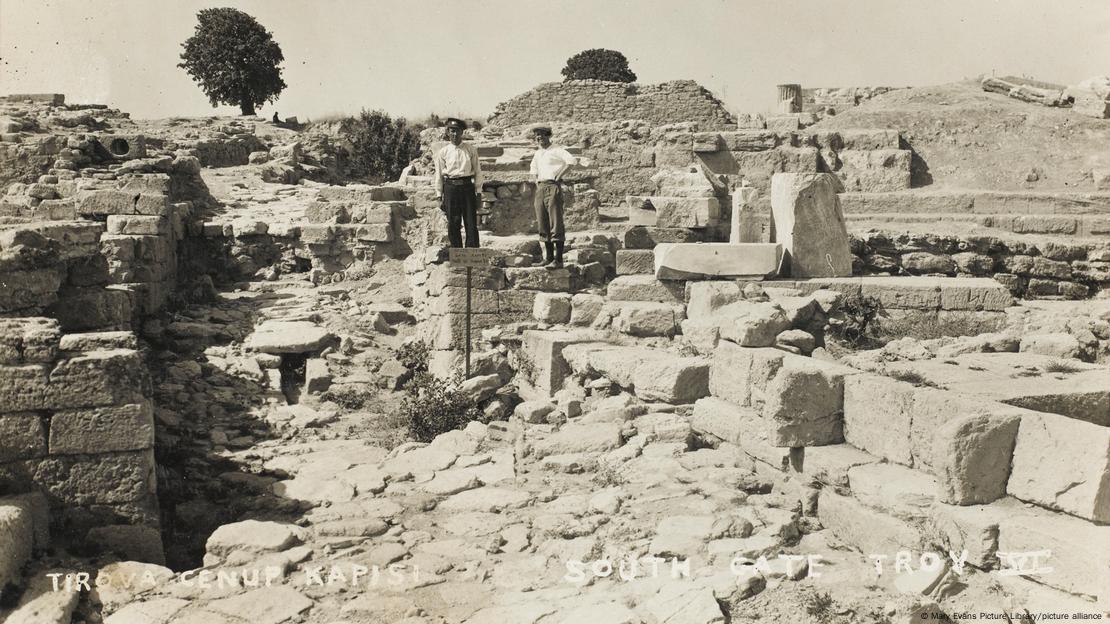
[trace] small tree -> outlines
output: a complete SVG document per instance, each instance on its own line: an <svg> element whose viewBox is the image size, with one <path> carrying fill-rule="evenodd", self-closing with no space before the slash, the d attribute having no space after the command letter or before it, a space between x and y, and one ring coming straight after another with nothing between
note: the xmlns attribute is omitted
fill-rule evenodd
<svg viewBox="0 0 1110 624"><path fill-rule="evenodd" d="M565 80L576 80L589 79L619 82L635 82L638 76L630 70L626 57L620 52L614 50L600 49L590 49L579 53L569 58L566 65L562 70Z"/></svg>
<svg viewBox="0 0 1110 624"><path fill-rule="evenodd" d="M194 34L183 43L182 63L178 64L198 83L214 108L217 104L238 105L243 115L255 115L255 107L274 100L287 85L282 79L279 65L284 59L280 46L273 40L271 33L249 15L233 8L215 8L200 10L197 15L198 23Z"/></svg>
<svg viewBox="0 0 1110 624"><path fill-rule="evenodd" d="M395 180L409 163L420 156L420 142L418 130L407 125L405 118L393 119L384 112L362 110L358 117L343 119L338 130L351 143L351 152L348 164L348 173L358 177L365 177L375 181Z"/></svg>

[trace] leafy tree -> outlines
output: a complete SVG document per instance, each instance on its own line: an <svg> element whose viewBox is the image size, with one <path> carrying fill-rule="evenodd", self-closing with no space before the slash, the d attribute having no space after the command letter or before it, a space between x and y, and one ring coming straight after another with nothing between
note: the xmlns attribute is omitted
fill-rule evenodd
<svg viewBox="0 0 1110 624"><path fill-rule="evenodd" d="M182 63L178 64L198 83L214 107L220 103L239 106L243 115L255 115L255 107L274 100L287 85L282 79L279 65L284 59L280 46L272 39L272 34L247 13L231 8L214 8L200 10L197 15L198 22L194 34L183 43Z"/></svg>
<svg viewBox="0 0 1110 624"><path fill-rule="evenodd" d="M638 76L630 70L626 57L618 51L603 49L589 49L581 52L569 58L566 65L562 70L565 80L576 80L589 79L620 82L635 82Z"/></svg>
<svg viewBox="0 0 1110 624"><path fill-rule="evenodd" d="M408 125L404 118L393 119L384 112L362 110L358 117L345 118L340 124L339 131L351 144L347 168L348 173L357 177L369 178L374 181L395 180L412 160L420 156L420 143L418 130Z"/></svg>

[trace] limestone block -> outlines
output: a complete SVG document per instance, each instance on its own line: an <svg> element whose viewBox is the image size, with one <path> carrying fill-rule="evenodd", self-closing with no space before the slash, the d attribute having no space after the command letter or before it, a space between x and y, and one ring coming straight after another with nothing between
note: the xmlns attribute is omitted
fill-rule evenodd
<svg viewBox="0 0 1110 624"><path fill-rule="evenodd" d="M564 347L563 356L574 371L585 375L602 376L625 388L633 388L638 397L645 400L672 403L689 403L708 394L709 361L699 357L677 357L672 353L641 347L627 347L598 343L584 343Z"/></svg>
<svg viewBox="0 0 1110 624"><path fill-rule="evenodd" d="M114 330L129 329L132 318L132 300L125 291L93 287L63 291L59 293L59 301L46 309L47 313L57 318L62 328L67 331L84 331L97 329Z"/></svg>
<svg viewBox="0 0 1110 624"><path fill-rule="evenodd" d="M466 287L458 287L450 286L443 289L430 307L430 314L437 315L454 313L458 314L465 313L467 291ZM470 289L470 308L472 313L489 314L495 314L500 311L501 293L497 291L484 289ZM530 307L524 311L532 311Z"/></svg>
<svg viewBox="0 0 1110 624"><path fill-rule="evenodd" d="M762 239L762 223L756 212L756 202L758 198L758 190L753 187L744 187L734 190L732 197L732 210L729 242L734 244L747 243L760 243Z"/></svg>
<svg viewBox="0 0 1110 624"><path fill-rule="evenodd" d="M496 291L497 305L497 310L499 313L512 314L517 314L530 313L534 306L535 299L538 293L535 291L511 290L504 290L502 291ZM474 289L472 293L477 293L479 289Z"/></svg>
<svg viewBox="0 0 1110 624"><path fill-rule="evenodd" d="M913 385L876 375L858 374L847 377L844 384L844 437L847 442L862 450L890 461L908 466L912 465L911 442L911 419L915 389Z"/></svg>
<svg viewBox="0 0 1110 624"><path fill-rule="evenodd" d="M909 150L891 149L858 150L847 149L836 152L842 166L837 172L846 190L854 192L885 192L910 189L911 173L910 167L912 154Z"/></svg>
<svg viewBox="0 0 1110 624"><path fill-rule="evenodd" d="M504 270L505 278L512 287L517 289L532 290L548 292L570 292L570 274L566 269L551 270L544 267L529 267L527 268L509 268Z"/></svg>
<svg viewBox="0 0 1110 624"><path fill-rule="evenodd" d="M0 312L5 312L33 308L40 308L48 306L56 301L56 294L64 279L64 273L59 266L25 271L16 271L0 273Z"/></svg>
<svg viewBox="0 0 1110 624"><path fill-rule="evenodd" d="M662 336L673 337L678 331L681 323L685 318L685 308L681 304L654 302L636 302L621 302L613 306L617 309L613 322L613 328L617 331L629 335L642 337L655 336Z"/></svg>
<svg viewBox="0 0 1110 624"><path fill-rule="evenodd" d="M555 324L567 323L570 319L572 307L570 293L551 293L541 292L536 295L532 312L533 317L540 321Z"/></svg>
<svg viewBox="0 0 1110 624"><path fill-rule="evenodd" d="M248 345L252 350L272 354L317 352L335 340L335 336L326 329L308 321L274 321L270 320L258 325L248 339Z"/></svg>
<svg viewBox="0 0 1110 624"><path fill-rule="evenodd" d="M864 553L871 554L895 553L900 550L921 551L923 543L922 535L913 525L905 521L872 509L851 497L838 495L830 489L822 489L818 504L818 517L823 527L829 530L840 541Z"/></svg>
<svg viewBox="0 0 1110 624"><path fill-rule="evenodd" d="M118 235L151 235L155 236L168 234L170 229L170 220L164 216L118 215L108 215L107 220L107 233Z"/></svg>
<svg viewBox="0 0 1110 624"><path fill-rule="evenodd" d="M801 453L795 453L790 464L791 471L806 478L810 483L841 488L849 488L848 471L856 466L877 463L881 460L848 444L834 444L804 448Z"/></svg>
<svg viewBox="0 0 1110 624"><path fill-rule="evenodd" d="M1100 598L1105 606L1110 595L1110 526L1099 526L1081 519L1022 504L1012 499L1006 498L986 507L995 509L999 529L998 550L1000 567L1013 568L1020 564L1006 555L1050 551L1051 557L1041 557L1041 565L1052 567L1052 571L1033 575L1036 581L1071 593Z"/></svg>
<svg viewBox="0 0 1110 624"><path fill-rule="evenodd" d="M854 467L848 470L849 485L853 495L859 502L906 521L916 522L924 518L935 503L936 480L928 474L905 467L887 463L872 463Z"/></svg>
<svg viewBox="0 0 1110 624"><path fill-rule="evenodd" d="M572 300L572 309L569 323L573 325L583 326L591 324L597 317L604 305L604 297L594 294L581 293L573 295Z"/></svg>
<svg viewBox="0 0 1110 624"><path fill-rule="evenodd" d="M629 207L629 224L636 226L653 226L659 228L704 228L717 222L720 216L720 204L716 197L657 197L629 196L627 199Z"/></svg>
<svg viewBox="0 0 1110 624"><path fill-rule="evenodd" d="M306 362L304 391L308 394L318 394L324 392L331 386L332 376L328 368L327 360L323 358L309 358Z"/></svg>
<svg viewBox="0 0 1110 624"><path fill-rule="evenodd" d="M771 348L746 348L727 341L722 341L713 353L709 384L709 389L712 396L723 399L742 407L753 407L761 410L766 400L766 389L772 379L782 365L783 360L788 354L780 350Z"/></svg>
<svg viewBox="0 0 1110 624"><path fill-rule="evenodd" d="M775 148L781 143L778 133L765 130L739 130L737 131L719 133L725 150L730 151L763 151Z"/></svg>
<svg viewBox="0 0 1110 624"><path fill-rule="evenodd" d="M654 257L654 275L661 280L678 280L699 279L707 277L726 277L760 279L775 275L781 261L782 246L775 243L664 243L656 246Z"/></svg>
<svg viewBox="0 0 1110 624"><path fill-rule="evenodd" d="M616 275L650 274L654 272L654 262L655 254L653 250L645 249L621 249L616 252Z"/></svg>
<svg viewBox="0 0 1110 624"><path fill-rule="evenodd" d="M571 370L562 353L566 346L596 339L596 334L586 331L565 332L526 330L522 338L522 348L534 365L533 386L550 396L561 389L566 378L570 374Z"/></svg>
<svg viewBox="0 0 1110 624"><path fill-rule="evenodd" d="M896 130L866 129L850 129L837 131L840 137L841 150L897 150L900 146L900 133Z"/></svg>
<svg viewBox="0 0 1110 624"><path fill-rule="evenodd" d="M1014 414L973 414L954 418L936 429L933 456L933 468L938 478L938 499L945 503L964 505L988 503L1005 495L1020 417Z"/></svg>
<svg viewBox="0 0 1110 624"><path fill-rule="evenodd" d="M21 580L21 572L26 562L30 559L34 535L32 511L28 502L12 498L0 499L0 585L7 587Z"/></svg>
<svg viewBox="0 0 1110 624"><path fill-rule="evenodd" d="M354 229L354 238L359 241L368 242L390 242L394 240L394 231L391 224L387 223L366 223L368 224L352 226Z"/></svg>
<svg viewBox="0 0 1110 624"><path fill-rule="evenodd" d="M155 489L153 450L143 450L93 455L63 455L14 462L0 466L0 483L7 487L24 486L28 483L34 483L44 489L49 499L56 504L73 505L92 505L129 503L153 497Z"/></svg>
<svg viewBox="0 0 1110 624"><path fill-rule="evenodd" d="M45 431L42 417L35 413L9 413L0 415L0 462L21 459L39 457L46 454Z"/></svg>
<svg viewBox="0 0 1110 624"><path fill-rule="evenodd" d="M350 207L348 203L344 202L331 202L313 201L305 208L305 214L306 220L310 223L326 223L330 224L347 223L351 221Z"/></svg>
<svg viewBox="0 0 1110 624"><path fill-rule="evenodd" d="M843 443L843 422L842 415L844 388L844 377L834 367L822 362L803 357L786 357L765 391L767 398L762 409L762 416L770 429L769 440L772 445L786 447L804 447Z"/></svg>
<svg viewBox="0 0 1110 624"><path fill-rule="evenodd" d="M49 363L55 359L59 350L60 330L56 320L44 317L24 317L5 319L0 317L0 364L41 363Z"/></svg>
<svg viewBox="0 0 1110 624"><path fill-rule="evenodd" d="M77 202L77 213L81 215L114 215L139 214L137 207L138 200L142 193L130 191L108 189L80 190L76 196Z"/></svg>
<svg viewBox="0 0 1110 624"><path fill-rule="evenodd" d="M307 536L306 530L295 525L268 521L247 520L219 526L208 538L206 545L206 554L218 557L225 557L235 551L254 553L279 552L300 544Z"/></svg>
<svg viewBox="0 0 1110 624"><path fill-rule="evenodd" d="M75 352L122 349L139 349L138 340L135 332L125 331L112 331L108 332L74 333L62 335L57 347L62 351Z"/></svg>
<svg viewBox="0 0 1110 624"><path fill-rule="evenodd" d="M404 188L392 186L374 186L358 184L352 184L345 186L325 186L321 188L317 196L319 200L328 201L352 201L359 202L382 201L402 201L406 198Z"/></svg>
<svg viewBox="0 0 1110 624"><path fill-rule="evenodd" d="M681 228L669 228L636 226L628 228L625 232L623 244L625 249L651 250L659 243L681 243L698 242L704 240L704 230Z"/></svg>
<svg viewBox="0 0 1110 624"><path fill-rule="evenodd" d="M772 179L772 207L775 241L783 245L783 273L796 277L831 277L851 275L851 257L844 217L836 194L844 189L833 174L775 174Z"/></svg>
<svg viewBox="0 0 1110 624"><path fill-rule="evenodd" d="M57 411L51 419L49 439L49 450L52 455L92 453L139 450L152 448L154 441L154 424L151 403L144 402L125 405L78 410Z"/></svg>
<svg viewBox="0 0 1110 624"><path fill-rule="evenodd" d="M938 503L931 508L927 521L928 532L938 543L949 551L958 553L967 550L967 563L981 570L997 569L998 565L997 557L999 530L999 515L994 506L984 505L961 506Z"/></svg>
<svg viewBox="0 0 1110 624"><path fill-rule="evenodd" d="M86 534L86 542L104 551L115 553L129 561L135 561L159 565L165 565L165 556L160 531L155 527L135 525L120 525L119 524L92 528Z"/></svg>
<svg viewBox="0 0 1110 624"><path fill-rule="evenodd" d="M687 304L687 317L696 321L708 320L717 309L725 305L742 299L742 292L739 284L732 281L691 281L686 284L685 293L685 300Z"/></svg>
<svg viewBox="0 0 1110 624"><path fill-rule="evenodd" d="M609 283L607 291L608 299L612 301L648 301L674 303L684 303L684 291L681 285L657 280L654 276L644 275L624 275L616 278Z"/></svg>
<svg viewBox="0 0 1110 624"><path fill-rule="evenodd" d="M1007 488L1009 494L1019 499L1076 515L1097 522L1110 522L1110 428L1054 414L1030 412L1022 416L1014 449L1012 468Z"/></svg>
<svg viewBox="0 0 1110 624"><path fill-rule="evenodd" d="M766 444L767 427L758 412L715 397L706 397L695 401L693 414L690 418L690 424L695 432L710 435L729 443L739 444L746 439L753 438Z"/></svg>
<svg viewBox="0 0 1110 624"><path fill-rule="evenodd" d="M466 313L457 313L430 317L427 322L421 325L422 338L431 345L433 349L463 349L466 338ZM471 342L476 342L482 330L506 324L531 318L531 313L507 314L503 313L492 314L471 313Z"/></svg>
<svg viewBox="0 0 1110 624"><path fill-rule="evenodd" d="M727 304L717 309L708 321L719 327L721 338L732 341L742 346L751 347L763 347L773 345L778 334L790 328L790 322L781 306L773 302L760 302L743 300Z"/></svg>
<svg viewBox="0 0 1110 624"><path fill-rule="evenodd" d="M1021 338L1019 349L1022 352L1053 356L1059 358L1078 358L1081 348L1079 342L1074 335L1064 332L1026 335Z"/></svg>

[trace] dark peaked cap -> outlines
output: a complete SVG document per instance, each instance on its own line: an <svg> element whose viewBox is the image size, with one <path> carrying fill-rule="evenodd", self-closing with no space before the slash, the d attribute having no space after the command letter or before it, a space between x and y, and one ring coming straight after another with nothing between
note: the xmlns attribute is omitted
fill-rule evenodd
<svg viewBox="0 0 1110 624"><path fill-rule="evenodd" d="M552 137L552 128L545 126L536 126L531 129L531 133L544 135L548 137Z"/></svg>
<svg viewBox="0 0 1110 624"><path fill-rule="evenodd" d="M455 118L448 118L445 125L448 129L452 128L464 130L468 127L465 121Z"/></svg>

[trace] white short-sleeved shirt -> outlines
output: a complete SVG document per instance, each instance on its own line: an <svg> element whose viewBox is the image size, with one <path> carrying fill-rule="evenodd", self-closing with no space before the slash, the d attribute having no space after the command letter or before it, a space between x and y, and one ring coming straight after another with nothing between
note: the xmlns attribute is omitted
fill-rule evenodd
<svg viewBox="0 0 1110 624"><path fill-rule="evenodd" d="M531 173L537 176L537 181L555 180L568 167L577 163L577 159L564 148L552 146L548 148L538 148L531 161Z"/></svg>

